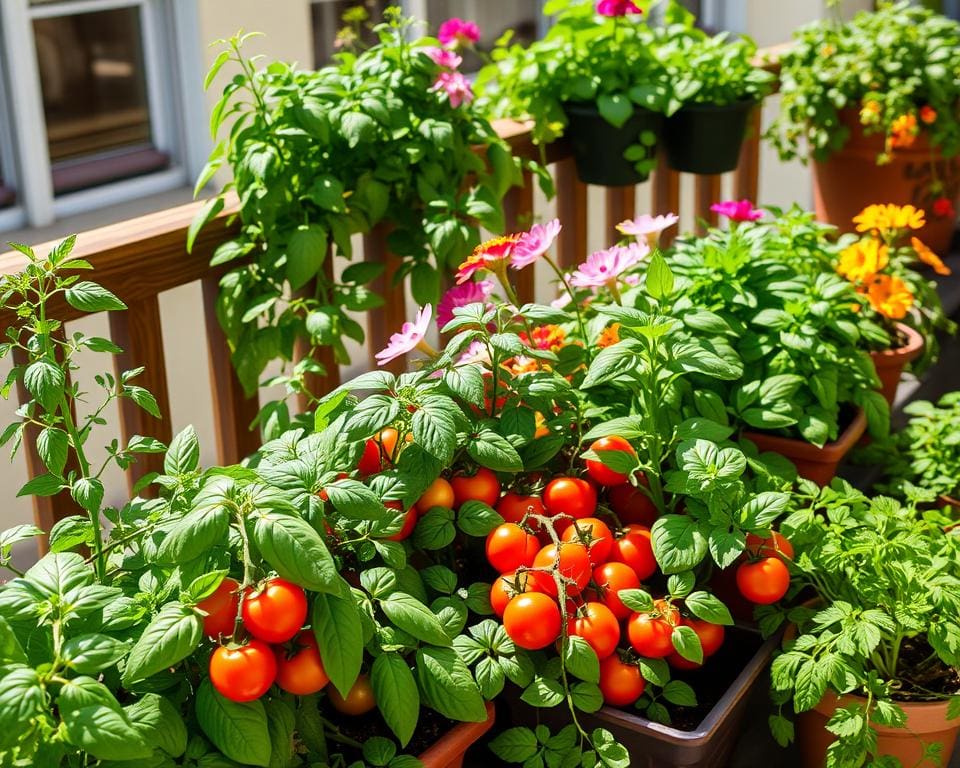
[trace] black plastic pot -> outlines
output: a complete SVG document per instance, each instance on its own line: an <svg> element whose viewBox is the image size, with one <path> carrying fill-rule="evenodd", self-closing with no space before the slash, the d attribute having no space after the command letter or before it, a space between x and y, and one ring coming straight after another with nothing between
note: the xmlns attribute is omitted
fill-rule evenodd
<svg viewBox="0 0 960 768"><path fill-rule="evenodd" d="M685 680L700 692L713 688L719 695L717 702L691 730L662 725L627 710L606 706L594 714L578 713L581 724L588 732L597 727L606 728L630 752L632 768L726 768L740 732L750 693L758 683L765 679L762 675L779 643L780 634L763 641L756 629L739 626L728 628L724 645L702 670L673 674L678 679ZM502 695L508 717L514 725L534 726L541 721L556 730L569 722L569 712L563 707L536 709L521 701L519 689L509 685Z"/></svg>
<svg viewBox="0 0 960 768"><path fill-rule="evenodd" d="M566 102L563 107L568 120L565 136L572 148L578 176L583 183L605 186L629 186L645 181L649 175L636 172L634 163L625 159L624 154L629 146L640 143L640 135L646 131L659 136L662 118L660 114L636 107L634 113L624 125L618 128L607 122L600 114L594 102ZM656 144L646 147L651 156L656 153Z"/></svg>
<svg viewBox="0 0 960 768"><path fill-rule="evenodd" d="M662 139L669 166L677 171L705 175L720 174L734 170L737 166L751 111L757 104L751 100L720 106L709 104L688 104L666 119Z"/></svg>

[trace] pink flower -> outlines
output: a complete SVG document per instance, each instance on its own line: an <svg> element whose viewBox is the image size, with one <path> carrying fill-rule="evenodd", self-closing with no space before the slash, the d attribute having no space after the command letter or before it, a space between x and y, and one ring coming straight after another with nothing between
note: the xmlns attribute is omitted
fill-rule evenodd
<svg viewBox="0 0 960 768"><path fill-rule="evenodd" d="M675 214L671 213L664 215L652 216L648 214L644 214L632 220L626 220L618 224L616 228L619 232L625 235L639 237L645 237L652 234L656 235L678 223L679 217Z"/></svg>
<svg viewBox="0 0 960 768"><path fill-rule="evenodd" d="M764 216L765 212L761 209L755 209L751 201L747 199L738 201L730 200L717 203L711 205L710 210L735 222L756 221Z"/></svg>
<svg viewBox="0 0 960 768"><path fill-rule="evenodd" d="M629 14L642 14L642 10L630 0L598 0L596 7L596 12L600 15L608 17L620 17Z"/></svg>
<svg viewBox="0 0 960 768"><path fill-rule="evenodd" d="M445 92L452 108L457 108L463 103L469 104L474 97L470 84L460 72L441 71L430 90L436 92L441 90Z"/></svg>
<svg viewBox="0 0 960 768"><path fill-rule="evenodd" d="M378 365L383 365L398 357L407 353L418 347L423 341L432 317L432 305L427 305L419 309L414 322L405 322L401 328L400 332L392 334L386 348L375 354Z"/></svg>
<svg viewBox="0 0 960 768"><path fill-rule="evenodd" d="M465 306L472 303L485 302L494 289L494 282L487 280L476 282L467 282L453 286L442 297L437 307L437 316L436 320L438 327L441 331L447 323L454 319L453 309Z"/></svg>
<svg viewBox="0 0 960 768"><path fill-rule="evenodd" d="M522 233L511 254L510 263L514 269L521 269L533 263L549 250L562 228L560 221L556 218L544 225L536 224L526 232Z"/></svg>
<svg viewBox="0 0 960 768"><path fill-rule="evenodd" d="M454 51L434 46L422 48L422 50L434 63L443 68L454 70L458 68L462 62L462 57Z"/></svg>
<svg viewBox="0 0 960 768"><path fill-rule="evenodd" d="M479 340L475 340L469 344L467 348L463 351L455 365L486 364L490 363L489 351L485 343Z"/></svg>
<svg viewBox="0 0 960 768"><path fill-rule="evenodd" d="M474 22L454 17L449 19L441 24L438 30L438 38L442 45L449 47L471 46L480 40L480 31L478 25Z"/></svg>
<svg viewBox="0 0 960 768"><path fill-rule="evenodd" d="M627 246L614 246L608 249L592 253L571 275L570 282L574 287L598 287L615 283L618 277L629 268L634 266L649 254L650 250L646 243L634 242Z"/></svg>

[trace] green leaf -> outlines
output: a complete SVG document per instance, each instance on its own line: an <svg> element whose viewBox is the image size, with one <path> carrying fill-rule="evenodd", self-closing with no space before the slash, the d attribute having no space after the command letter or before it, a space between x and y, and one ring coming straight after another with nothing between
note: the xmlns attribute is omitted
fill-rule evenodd
<svg viewBox="0 0 960 768"><path fill-rule="evenodd" d="M565 661L568 671L582 680L593 683L598 682L600 673L598 656L584 638L572 635L567 638L565 650Z"/></svg>
<svg viewBox="0 0 960 768"><path fill-rule="evenodd" d="M456 536L456 530L453 523L454 515L453 510L437 507L429 511L419 519L413 535L414 544L420 549L431 550L440 550L449 546L454 540Z"/></svg>
<svg viewBox="0 0 960 768"><path fill-rule="evenodd" d="M0 615L0 664L26 664L28 660L23 648L6 618Z"/></svg>
<svg viewBox="0 0 960 768"><path fill-rule="evenodd" d="M130 652L123 674L123 683L127 685L145 679L178 663L191 654L199 645L203 635L202 621L199 615L189 608L178 602L164 604L158 613L150 622Z"/></svg>
<svg viewBox="0 0 960 768"><path fill-rule="evenodd" d="M541 708L549 708L557 706L565 699L563 687L558 680L537 676L526 689L521 696L522 701L534 707Z"/></svg>
<svg viewBox="0 0 960 768"><path fill-rule="evenodd" d="M36 671L30 668L15 668L0 679L0 745L16 745L17 738L28 722L42 713L46 707L45 694Z"/></svg>
<svg viewBox="0 0 960 768"><path fill-rule="evenodd" d="M639 612L648 612L654 610L655 606L653 597L647 591L639 589L624 589L617 592L617 595L627 608Z"/></svg>
<svg viewBox="0 0 960 768"><path fill-rule="evenodd" d="M124 709L132 725L147 744L161 749L172 757L180 757L186 750L188 738L187 728L180 714L171 702L156 693L145 693L135 702Z"/></svg>
<svg viewBox="0 0 960 768"><path fill-rule="evenodd" d="M609 123L617 128L622 127L630 118L633 114L634 108L630 100L621 94L600 94L597 98L597 106L601 116Z"/></svg>
<svg viewBox="0 0 960 768"><path fill-rule="evenodd" d="M695 631L690 627L685 625L674 627L671 638L674 647L679 654L684 658L698 664L702 664L704 656L701 643L699 638Z"/></svg>
<svg viewBox="0 0 960 768"><path fill-rule="evenodd" d="M697 706L697 699L693 688L688 684L682 681L676 680L672 680L665 685L662 692L663 697L669 702L677 706L692 707Z"/></svg>
<svg viewBox="0 0 960 768"><path fill-rule="evenodd" d="M369 142L376 136L376 123L371 117L361 112L345 112L341 118L340 128L343 136L347 139L350 148Z"/></svg>
<svg viewBox="0 0 960 768"><path fill-rule="evenodd" d="M516 449L502 436L488 428L482 428L467 442L467 453L479 464L495 471L510 472L518 472L523 470L523 463Z"/></svg>
<svg viewBox="0 0 960 768"><path fill-rule="evenodd" d="M698 591L692 593L685 598L686 607L698 618L716 624L732 626L734 622L728 609L717 597L704 591Z"/></svg>
<svg viewBox="0 0 960 768"><path fill-rule="evenodd" d="M513 727L502 732L490 742L489 747L496 756L509 763L522 763L536 755L539 750L539 743L533 731L526 727Z"/></svg>
<svg viewBox="0 0 960 768"><path fill-rule="evenodd" d="M69 742L101 760L134 760L152 756L153 748L134 727L124 712L115 708L99 704L71 711L64 716L63 723Z"/></svg>
<svg viewBox="0 0 960 768"><path fill-rule="evenodd" d="M51 427L47 427L40 432L37 438L37 451L48 470L55 475L63 475L68 453L68 436L63 430Z"/></svg>
<svg viewBox="0 0 960 768"><path fill-rule="evenodd" d="M412 421L413 438L415 442L444 465L449 465L457 446L457 430L453 415L449 412L433 409L420 408L413 414Z"/></svg>
<svg viewBox="0 0 960 768"><path fill-rule="evenodd" d="M277 572L281 577L314 592L337 592L340 588L340 581L334 561L321 536L302 518L278 512L267 512L258 518L254 527L253 537L263 557Z"/></svg>
<svg viewBox="0 0 960 768"><path fill-rule="evenodd" d="M505 684L506 675L503 669L496 659L488 656L484 656L476 663L475 674L482 696L487 700L493 700L501 693Z"/></svg>
<svg viewBox="0 0 960 768"><path fill-rule="evenodd" d="M288 768L292 763L294 756L294 733L296 725L296 719L294 710L290 702L278 699L270 699L264 702L271 745L271 755L269 768Z"/></svg>
<svg viewBox="0 0 960 768"><path fill-rule="evenodd" d="M582 711L590 713L599 711L603 705L603 696L599 687L596 683L586 682L577 682L571 688L571 697L576 708Z"/></svg>
<svg viewBox="0 0 960 768"><path fill-rule="evenodd" d="M328 244L326 231L318 225L312 224L300 226L291 237L287 245L287 254L286 275L292 289L296 291L317 275L326 257ZM342 207L342 197L340 201Z"/></svg>
<svg viewBox="0 0 960 768"><path fill-rule="evenodd" d="M61 656L70 668L84 674L89 674L101 671L116 664L126 653L127 645L120 641L102 634L86 634L71 638L64 643L61 652Z"/></svg>
<svg viewBox="0 0 960 768"><path fill-rule="evenodd" d="M462 504L457 512L457 526L469 536L480 537L485 537L495 528L504 522L503 518L490 506L480 501L471 500Z"/></svg>
<svg viewBox="0 0 960 768"><path fill-rule="evenodd" d="M45 411L49 412L54 410L58 403L62 394L65 383L64 371L58 366L46 360L42 359L29 364L24 373L24 384L30 393Z"/></svg>
<svg viewBox="0 0 960 768"><path fill-rule="evenodd" d="M352 479L344 478L328 485L324 489L333 505L339 513L351 519L376 521L382 519L386 513L384 506L378 495L362 483Z"/></svg>
<svg viewBox="0 0 960 768"><path fill-rule="evenodd" d="M220 196L208 199L196 213L188 229L186 243L186 249L188 253L192 252L193 246L196 238L200 231L207 223L218 215L224 208L224 199Z"/></svg>
<svg viewBox="0 0 960 768"><path fill-rule="evenodd" d="M87 707L98 705L105 706L120 710L120 706L113 694L104 684L88 676L78 676L64 683L57 698L57 707L63 717L65 712L75 711Z"/></svg>
<svg viewBox="0 0 960 768"><path fill-rule="evenodd" d="M359 674L363 657L363 635L360 615L352 594L347 590L346 596L319 593L314 596L311 620L324 668L336 689L344 696L350 691Z"/></svg>
<svg viewBox="0 0 960 768"><path fill-rule="evenodd" d="M259 700L243 703L230 701L215 691L208 678L200 684L195 701L197 721L208 738L224 755L243 764L268 768L271 756L271 742L265 709Z"/></svg>
<svg viewBox="0 0 960 768"><path fill-rule="evenodd" d="M650 296L658 300L670 295L674 286L674 276L658 249L650 260L646 277L646 288Z"/></svg>
<svg viewBox="0 0 960 768"><path fill-rule="evenodd" d="M380 607L393 624L421 641L434 645L448 646L452 643L440 622L434 614L428 607L412 596L403 592L396 592L380 599Z"/></svg>
<svg viewBox="0 0 960 768"><path fill-rule="evenodd" d="M172 439L164 459L164 472L169 475L178 476L194 471L199 465L200 450L198 438L193 425L189 425Z"/></svg>
<svg viewBox="0 0 960 768"><path fill-rule="evenodd" d="M784 493L766 492L761 492L746 502L740 509L740 517L741 523L744 528L755 530L769 528L786 510L790 501L789 495Z"/></svg>
<svg viewBox="0 0 960 768"><path fill-rule="evenodd" d="M16 496L20 497L29 495L41 497L48 497L54 495L62 490L64 486L62 479L54 475L47 473L33 478L21 487Z"/></svg>
<svg viewBox="0 0 960 768"><path fill-rule="evenodd" d="M420 709L420 697L412 671L406 661L398 653L383 653L375 659L371 672L371 681L380 712L402 746L406 746L415 731Z"/></svg>
<svg viewBox="0 0 960 768"><path fill-rule="evenodd" d="M230 514L224 506L195 509L174 523L167 531L158 548L156 558L159 563L172 565L188 562L198 557L216 545L226 545Z"/></svg>
<svg viewBox="0 0 960 768"><path fill-rule="evenodd" d="M703 559L707 552L707 540L699 529L697 522L692 516L671 514L662 516L655 522L651 532L654 555L665 575L693 569Z"/></svg>
<svg viewBox="0 0 960 768"><path fill-rule="evenodd" d="M71 496L83 509L92 514L99 513L103 498L104 492L104 488L102 482L97 478L85 478L81 477L75 481L71 489Z"/></svg>
<svg viewBox="0 0 960 768"><path fill-rule="evenodd" d="M105 311L124 310L128 307L110 291L96 283L89 281L80 281L65 290L65 297L68 303L76 309L86 312L96 312Z"/></svg>
<svg viewBox="0 0 960 768"><path fill-rule="evenodd" d="M418 649L416 656L416 672L424 703L450 719L466 722L483 722L487 716L482 696L469 670L452 648L425 647Z"/></svg>

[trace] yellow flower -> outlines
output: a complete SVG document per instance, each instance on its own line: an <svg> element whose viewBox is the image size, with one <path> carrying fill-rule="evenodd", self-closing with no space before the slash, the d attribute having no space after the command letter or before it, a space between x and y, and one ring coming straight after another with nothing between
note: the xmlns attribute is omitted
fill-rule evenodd
<svg viewBox="0 0 960 768"><path fill-rule="evenodd" d="M564 345L566 337L565 331L557 325L550 324L537 327L532 329L532 343L525 332L520 333L521 340L528 346L541 350L547 350L555 352L559 351Z"/></svg>
<svg viewBox="0 0 960 768"><path fill-rule="evenodd" d="M875 238L870 237L861 240L844 249L840 255L837 271L840 275L855 283L869 281L879 272L887 266L889 260L888 253L888 248Z"/></svg>
<svg viewBox="0 0 960 768"><path fill-rule="evenodd" d="M614 345L620 341L619 331L620 327L620 323L613 323L613 324L603 329L597 340L597 346L600 348L605 348Z"/></svg>
<svg viewBox="0 0 960 768"><path fill-rule="evenodd" d="M910 229L919 230L926 224L924 211L911 205L899 206L891 204L876 204L868 206L853 218L857 231L862 232L876 230L882 233L892 230Z"/></svg>
<svg viewBox="0 0 960 768"><path fill-rule="evenodd" d="M921 262L933 268L936 274L944 276L952 274L950 268L946 266L939 256L932 251L928 246L916 237L911 237L911 244L917 256Z"/></svg>
<svg viewBox="0 0 960 768"><path fill-rule="evenodd" d="M874 310L888 318L895 319L902 319L914 303L914 297L904 281L897 277L886 275L877 275L869 286L867 295Z"/></svg>
<svg viewBox="0 0 960 768"><path fill-rule="evenodd" d="M862 105L860 112L860 120L862 125L869 125L878 123L882 109L880 103L875 100L870 100Z"/></svg>

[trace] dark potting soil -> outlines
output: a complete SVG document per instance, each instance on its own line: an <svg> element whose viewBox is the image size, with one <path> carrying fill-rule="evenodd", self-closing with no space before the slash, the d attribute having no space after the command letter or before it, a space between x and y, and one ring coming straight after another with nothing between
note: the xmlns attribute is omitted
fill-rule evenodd
<svg viewBox="0 0 960 768"><path fill-rule="evenodd" d="M323 711L323 715L331 722L335 722L341 734L362 744L369 739L378 736L388 738L396 744L396 737L383 720L375 708L373 711L364 715L353 717L344 716L334 710ZM414 733L409 744L400 751L404 754L418 756L453 728L456 724L432 710L422 708ZM328 736L328 750L342 752L349 762L362 759L362 755L358 749L337 742Z"/></svg>
<svg viewBox="0 0 960 768"><path fill-rule="evenodd" d="M932 649L926 640L918 637L904 641L901 647L898 663L898 677L903 683L901 689L892 696L898 701L919 701L939 699L946 695L954 695L960 692L960 671L946 665L934 655ZM932 693L941 695L935 697Z"/></svg>

